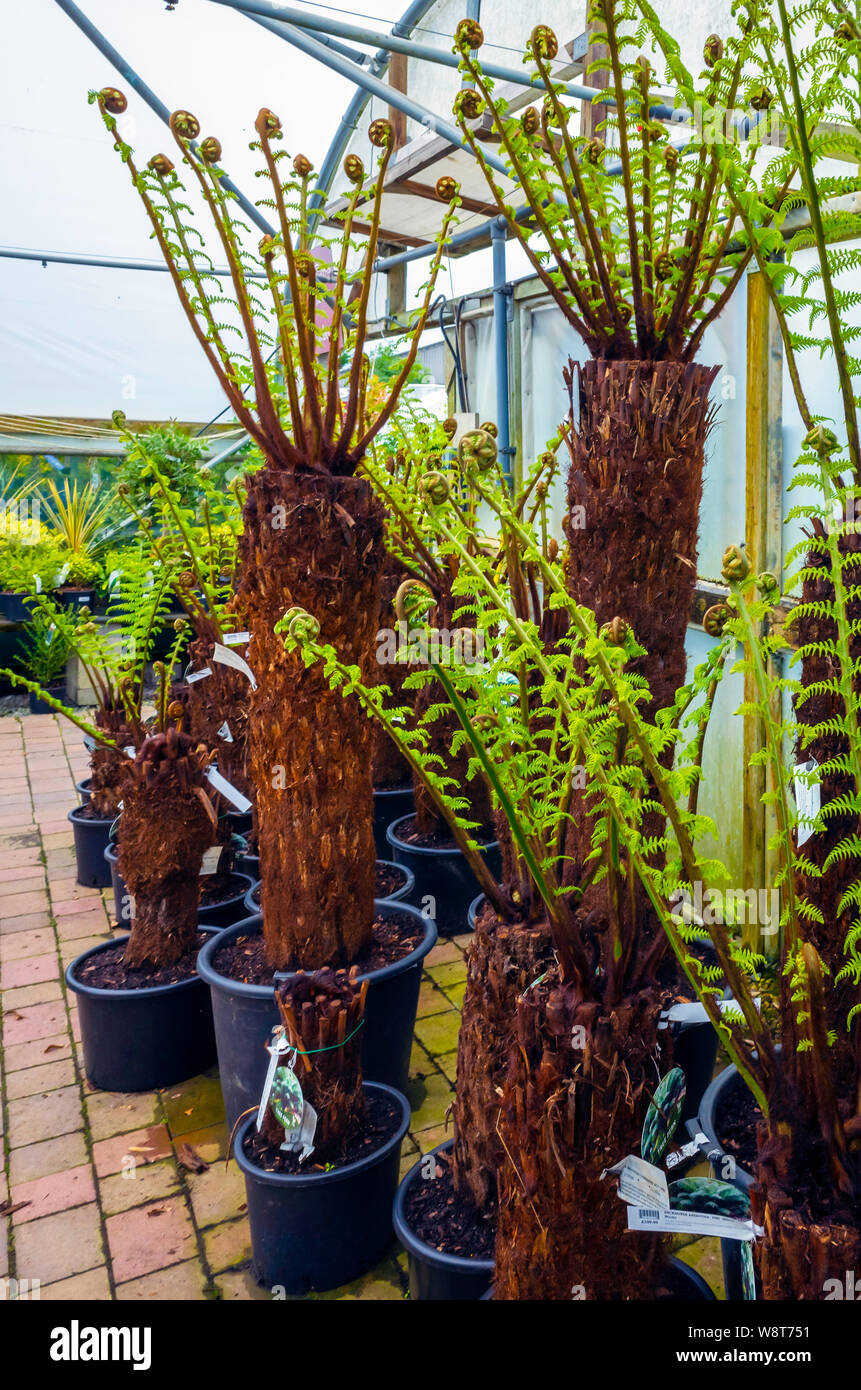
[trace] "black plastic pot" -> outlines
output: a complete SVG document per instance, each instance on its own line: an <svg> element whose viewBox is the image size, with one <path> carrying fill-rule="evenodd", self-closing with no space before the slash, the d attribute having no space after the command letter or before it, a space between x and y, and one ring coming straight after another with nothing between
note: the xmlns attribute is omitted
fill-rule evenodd
<svg viewBox="0 0 861 1390"><path fill-rule="evenodd" d="M241 812L235 809L227 811L227 815L234 833L241 835L247 834L253 827L253 814L251 811L245 812Z"/></svg>
<svg viewBox="0 0 861 1390"><path fill-rule="evenodd" d="M441 849L409 845L398 837L398 827L409 817L403 816L388 827L387 838L393 861L410 869L416 878L412 896L417 904L424 906L426 898L434 901L438 931L444 936L463 933L470 928L468 917L470 902L474 900L478 884L461 851L456 847ZM498 842L492 841L481 849L492 876L497 877L502 868Z"/></svg>
<svg viewBox="0 0 861 1390"><path fill-rule="evenodd" d="M716 1301L716 1296L702 1276L679 1258L671 1256L661 1275L662 1283L668 1290L672 1301ZM482 1295L483 1300L492 1299L492 1288Z"/></svg>
<svg viewBox="0 0 861 1390"><path fill-rule="evenodd" d="M400 874L404 876L404 881L402 885L377 901L390 902L408 901L413 894L415 887L415 879L413 873L406 865L398 864L391 860L377 858L377 865L382 864L385 868L398 870Z"/></svg>
<svg viewBox="0 0 861 1390"><path fill-rule="evenodd" d="M401 1107L397 1132L375 1152L343 1167L325 1171L290 1174L267 1172L248 1161L242 1143L256 1117L250 1115L237 1134L233 1154L245 1179L255 1278L267 1287L281 1286L287 1295L301 1295L313 1290L324 1291L349 1283L374 1266L384 1256L392 1241L392 1202L397 1185L401 1145L411 1116L407 1099L393 1088L366 1081L365 1090L385 1093Z"/></svg>
<svg viewBox="0 0 861 1390"><path fill-rule="evenodd" d="M80 609L85 607L92 613L95 599L95 592L94 588L68 587L55 591L55 598L60 605L69 608Z"/></svg>
<svg viewBox="0 0 861 1390"><path fill-rule="evenodd" d="M708 1154L714 1176L729 1183L748 1194L754 1180L753 1175L742 1167L722 1146L716 1120L717 1111L722 1098L738 1077L737 1067L730 1065L720 1072L709 1085L702 1098L697 1119L688 1122L687 1127L692 1136L699 1130L706 1135L710 1145ZM721 1238L721 1249L726 1300L731 1301L742 1301L744 1297L741 1258L741 1242Z"/></svg>
<svg viewBox="0 0 861 1390"><path fill-rule="evenodd" d="M128 923L131 915L130 906L130 897L127 888L118 868L118 856L115 842L110 842L106 848L104 854L109 867L114 897L115 916L118 924Z"/></svg>
<svg viewBox="0 0 861 1390"><path fill-rule="evenodd" d="M414 792L412 784L392 789L373 789L373 829L377 858L388 858L387 829L393 821L406 815L414 813Z"/></svg>
<svg viewBox="0 0 861 1390"><path fill-rule="evenodd" d="M256 934L263 925L259 912L223 931L217 939L208 941L198 956L198 973L212 990L212 1003L222 1090L229 1127L243 1111L259 1102L269 1059L264 1047L272 1028L280 1021L272 986L247 984L231 980L215 971L213 960L217 951L240 935ZM364 1077L404 1090L407 1082L423 960L438 939L434 921L421 917L425 932L421 945L402 960L361 977L369 980L363 1032L362 1063ZM377 903L375 908L383 914L408 913L420 918L416 909L405 903Z"/></svg>
<svg viewBox="0 0 861 1390"><path fill-rule="evenodd" d="M82 808L76 808L67 814L73 828L77 868L77 882L83 886L103 888L111 886L112 882L110 868L105 858L105 851L109 845L111 827L115 818L87 818L82 815Z"/></svg>
<svg viewBox="0 0 861 1390"><path fill-rule="evenodd" d="M88 949L69 964L64 975L68 988L77 996L86 1076L91 1085L105 1091L134 1092L149 1091L168 1086L200 1074L215 1063L216 1053L209 990L197 976L181 982L136 990L101 990L80 982L75 973L82 962L129 939L118 937Z"/></svg>
<svg viewBox="0 0 861 1390"><path fill-rule="evenodd" d="M221 929L234 924L245 916L245 900L254 882L253 875L244 871L234 870L231 879L243 881L230 896L220 902L212 904L201 904L198 911L198 920L202 926L211 926Z"/></svg>
<svg viewBox="0 0 861 1390"><path fill-rule="evenodd" d="M412 1183L419 1178L426 1154L408 1172L399 1185L393 1206L393 1223L396 1236L407 1253L410 1293L411 1300L430 1301L479 1301L489 1288L493 1275L494 1261L464 1258L440 1252L417 1237L406 1221L405 1212L406 1199ZM430 1151L431 1155L452 1150L454 1140L448 1140Z"/></svg>
<svg viewBox="0 0 861 1390"><path fill-rule="evenodd" d="M0 595L0 615L10 622L17 623L22 623L28 620L30 616L30 607L33 600L29 595L20 592L2 591Z"/></svg>
<svg viewBox="0 0 861 1390"><path fill-rule="evenodd" d="M90 802L92 797L91 784L91 778L88 777L76 783L76 789L79 795L82 807Z"/></svg>
<svg viewBox="0 0 861 1390"><path fill-rule="evenodd" d="M56 713L50 705L38 695L31 691L29 695L29 709L31 714L36 715ZM64 701L66 694L65 679L48 683L44 688L47 694L59 701Z"/></svg>
<svg viewBox="0 0 861 1390"><path fill-rule="evenodd" d="M410 897L414 887L414 876L406 866L396 864L392 861L382 860L376 860L377 864L383 864L390 869L397 869L404 877L404 881L401 886L385 897L376 899L376 901L389 903L405 901ZM244 906L249 914L257 914L261 911L260 892L260 882L258 878L249 889L244 898Z"/></svg>

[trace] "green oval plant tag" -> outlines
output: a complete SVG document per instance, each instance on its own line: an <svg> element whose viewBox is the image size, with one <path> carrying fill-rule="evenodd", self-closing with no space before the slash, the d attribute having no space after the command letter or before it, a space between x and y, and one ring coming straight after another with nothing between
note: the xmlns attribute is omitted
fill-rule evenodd
<svg viewBox="0 0 861 1390"><path fill-rule="evenodd" d="M716 1179L701 1177L687 1177L672 1182L669 1186L670 1207L675 1210L700 1212L738 1219L747 1219L751 1210L748 1195L731 1184Z"/></svg>
<svg viewBox="0 0 861 1390"><path fill-rule="evenodd" d="M270 1107L279 1124L289 1133L297 1130L301 1127L304 1108L304 1098L300 1084L293 1070L288 1067L281 1067L276 1070L270 1094Z"/></svg>
<svg viewBox="0 0 861 1390"><path fill-rule="evenodd" d="M660 1082L650 1102L648 1111L644 1122L641 1141L641 1158L654 1165L659 1164L671 1142L680 1118L686 1092L685 1076L681 1068L675 1067Z"/></svg>

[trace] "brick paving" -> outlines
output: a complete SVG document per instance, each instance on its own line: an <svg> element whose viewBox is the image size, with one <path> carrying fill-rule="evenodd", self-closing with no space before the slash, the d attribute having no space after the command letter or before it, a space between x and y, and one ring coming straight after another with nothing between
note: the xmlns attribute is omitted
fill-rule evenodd
<svg viewBox="0 0 861 1390"><path fill-rule="evenodd" d="M217 1070L156 1093L120 1094L94 1091L84 1077L75 997L66 991L63 974L67 962L86 949L116 934L108 908L112 893L77 885L72 833L66 814L77 802L74 783L88 774L88 759L78 730L53 715L0 717L0 1005L2 1024L0 1133L5 1153L0 1205L11 1200L13 1212L0 1220L0 1278L38 1279L41 1299L107 1300L269 1299L252 1277L244 1183L235 1165L224 1162L228 1138ZM408 1091L413 1119L403 1147L403 1171L446 1137L445 1117L452 1100L461 1005L466 975L467 935L440 942L425 960ZM312 1298L398 1300L407 1296L406 1256L396 1246L380 1265L355 1283ZM691 1240L681 1252L722 1296L718 1242ZM176 1149L188 1142L211 1167L201 1174L186 1173L176 1162Z"/></svg>

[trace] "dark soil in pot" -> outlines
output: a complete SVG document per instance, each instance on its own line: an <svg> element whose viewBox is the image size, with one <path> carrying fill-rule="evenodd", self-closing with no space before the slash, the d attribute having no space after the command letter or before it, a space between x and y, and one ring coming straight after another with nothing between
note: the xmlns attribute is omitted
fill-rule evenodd
<svg viewBox="0 0 861 1390"><path fill-rule="evenodd" d="M296 1159L258 1143L254 1115L248 1117L237 1135L234 1151L236 1161L245 1178L255 1277L267 1287L281 1286L287 1294L297 1295L339 1287L363 1274L380 1260L392 1243L391 1207L397 1185L401 1145L411 1116L406 1098L391 1088L366 1081L366 1118L359 1133L347 1137L343 1160L327 1171L313 1167L313 1153L297 1171Z"/></svg>
<svg viewBox="0 0 861 1390"><path fill-rule="evenodd" d="M273 997L274 975L265 958L259 913L226 930L202 950L197 970L211 988L223 1095L229 1124L259 1100L269 1060L264 1045L272 1028L281 1020ZM372 951L359 963L360 978L369 977L362 1048L362 1064L365 1077L403 1090L407 1083L422 966L422 962L437 940L436 925L407 904L378 902L375 906L377 920Z"/></svg>
<svg viewBox="0 0 861 1390"><path fill-rule="evenodd" d="M110 833L115 817L102 818L95 815L92 809L92 802L70 811L68 817L73 827L77 872L77 882L83 886L103 888L111 886L111 876L110 867L104 858L110 839Z"/></svg>
<svg viewBox="0 0 861 1390"><path fill-rule="evenodd" d="M432 837L420 834L415 827L415 816L409 815L393 822L388 828L387 839L394 862L409 868L416 878L412 896L417 905L434 913L440 935L456 935L468 930L468 909L478 890L478 884L463 855L449 835ZM498 842L492 841L483 847L482 851L491 874L496 878L502 870Z"/></svg>
<svg viewBox="0 0 861 1390"><path fill-rule="evenodd" d="M449 1158L454 1141L449 1140L422 1157L405 1176L398 1190L393 1213L395 1232L407 1252L411 1299L423 1301L473 1301L481 1299L493 1276L495 1233L493 1212L481 1213L465 1198L454 1192Z"/></svg>
<svg viewBox="0 0 861 1390"><path fill-rule="evenodd" d="M218 884L211 882L212 876L204 876L201 880L201 893L198 917L201 924L221 928L231 925L245 916L245 897L254 884L251 874L244 872L233 872L226 887L223 882Z"/></svg>
<svg viewBox="0 0 861 1390"><path fill-rule="evenodd" d="M762 1113L749 1089L733 1067L731 1077L717 1095L714 1111L715 1134L721 1149L734 1158L739 1168L747 1173L752 1173L757 1153L756 1133L758 1124L762 1119Z"/></svg>
<svg viewBox="0 0 861 1390"><path fill-rule="evenodd" d="M133 1092L154 1090L196 1076L214 1063L216 1055L209 991L196 974L196 957L207 936L201 931L198 947L174 965L162 970L126 970L122 962L127 937L109 941L84 952L68 965L65 976L67 987L77 996L86 1076L92 1086L109 1091Z"/></svg>

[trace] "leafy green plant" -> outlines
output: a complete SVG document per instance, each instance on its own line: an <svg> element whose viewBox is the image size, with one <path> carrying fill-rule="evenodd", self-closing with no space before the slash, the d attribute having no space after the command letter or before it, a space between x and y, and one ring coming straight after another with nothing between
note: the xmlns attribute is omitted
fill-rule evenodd
<svg viewBox="0 0 861 1390"><path fill-rule="evenodd" d="M194 506L201 494L204 474L201 465L206 453L206 446L173 421L167 424L149 427L128 449L116 473L116 484L125 488L139 509L145 506L153 480L153 470L157 470L159 474L180 497L186 506Z"/></svg>
<svg viewBox="0 0 861 1390"><path fill-rule="evenodd" d="M20 640L21 650L17 659L21 667L34 682L43 685L51 684L64 670L71 650L68 640L45 613L37 611L24 627Z"/></svg>
<svg viewBox="0 0 861 1390"><path fill-rule="evenodd" d="M0 591L30 594L36 592L46 592L54 588L57 576L62 567L64 551L58 542L48 538L30 543L16 536L0 539Z"/></svg>
<svg viewBox="0 0 861 1390"><path fill-rule="evenodd" d="M98 548L100 533L111 510L110 497L92 481L80 490L76 479L72 484L64 479L62 492L53 478L46 481L47 496L39 497L49 525L66 549L78 558L78 563L87 561Z"/></svg>

